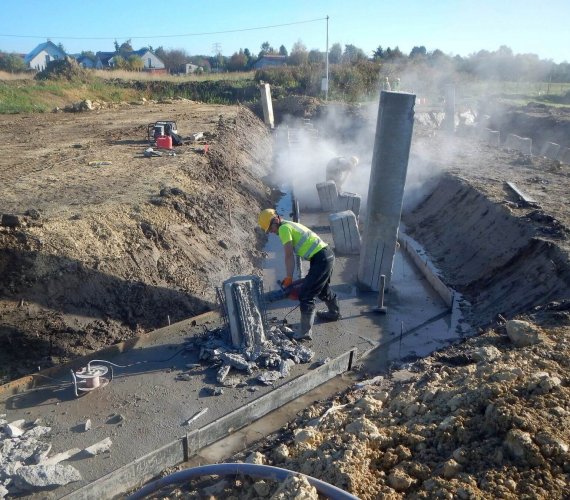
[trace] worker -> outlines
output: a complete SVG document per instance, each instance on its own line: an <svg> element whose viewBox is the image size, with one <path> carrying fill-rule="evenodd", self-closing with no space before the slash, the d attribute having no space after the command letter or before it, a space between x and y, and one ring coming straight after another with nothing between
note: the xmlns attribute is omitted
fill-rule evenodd
<svg viewBox="0 0 570 500"><path fill-rule="evenodd" d="M391 84L392 91L399 91L400 85L400 78L395 78L397 79L393 80L392 85Z"/></svg>
<svg viewBox="0 0 570 500"><path fill-rule="evenodd" d="M388 76L384 78L386 79L384 80L382 89L385 91L391 91L391 87Z"/></svg>
<svg viewBox="0 0 570 500"><path fill-rule="evenodd" d="M333 158L329 161L326 167L326 180L328 181L333 180L336 184L339 191L341 190L344 183L351 172L359 163L359 159L355 156L347 158L341 156Z"/></svg>
<svg viewBox="0 0 570 500"><path fill-rule="evenodd" d="M341 318L340 310L337 297L330 287L330 281L333 270L335 258L332 249L317 234L302 224L282 219L273 209L265 209L259 214L258 223L262 230L267 234L277 234L284 247L284 257L286 272L286 276L281 283L285 289L293 283L293 273L295 269L295 254L310 262L309 270L303 281L299 294L301 318L300 327L293 335L293 339L298 340L312 339L312 329L316 313L320 319L327 321L335 321ZM328 311L315 312L316 301L316 296L327 304Z"/></svg>

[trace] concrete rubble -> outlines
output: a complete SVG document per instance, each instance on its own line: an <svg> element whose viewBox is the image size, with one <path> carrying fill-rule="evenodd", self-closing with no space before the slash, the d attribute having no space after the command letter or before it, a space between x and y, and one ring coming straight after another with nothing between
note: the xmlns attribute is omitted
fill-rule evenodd
<svg viewBox="0 0 570 500"><path fill-rule="evenodd" d="M254 346L245 348L233 348L227 328L217 329L200 338L196 338L188 342L185 347L189 351L198 350L200 360L212 366L217 366L216 382L222 386L233 387L240 385L271 385L277 380L288 376L292 367L296 364L307 363L313 359L315 353L305 346L290 339L287 334L292 330L284 325L272 325L265 334L265 340ZM182 373L177 376L178 380L190 380L193 370L199 366L192 365L187 372Z"/></svg>
<svg viewBox="0 0 570 500"><path fill-rule="evenodd" d="M0 499L16 495L21 495L65 485L82 479L80 472L71 465L59 463L74 457L87 457L109 451L113 442L108 438L83 450L77 448L54 454L50 456L52 449L51 443L41 440L49 436L52 428L40 425L38 421L29 424L22 420L8 422L5 415L0 415Z"/></svg>

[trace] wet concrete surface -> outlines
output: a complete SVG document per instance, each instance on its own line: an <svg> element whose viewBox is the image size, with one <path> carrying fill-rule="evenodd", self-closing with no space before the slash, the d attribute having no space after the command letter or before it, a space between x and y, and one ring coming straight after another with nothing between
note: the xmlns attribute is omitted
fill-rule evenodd
<svg viewBox="0 0 570 500"><path fill-rule="evenodd" d="M0 413L6 413L8 422L24 418L28 424L40 418L43 424L51 427L52 455L73 448L84 448L109 437L113 442L110 452L90 458L73 458L67 461L81 472L83 480L48 492L43 491L29 498L59 498L176 439L195 429L215 421L224 415L252 401L312 369L313 363L293 366L289 377L277 381L274 387L246 385L242 387L226 388L221 396L211 396L211 390L216 386L215 377L216 369L203 364L192 370L190 380L177 380L177 375L188 370L187 366L198 362L198 352L184 349L186 341L224 324L218 314L211 314L172 325L141 338L137 345L129 351L108 356L102 359L127 368L114 367L114 380L105 387L75 397L69 368L52 375L46 386L12 395L0 392L2 408ZM304 343L315 352L314 360L333 358L356 347L360 357L357 363L367 374L385 370L391 363L425 355L458 339L461 325L403 252L397 251L394 262L391 285L385 296L386 315L373 312L379 298L377 292L360 292L356 286L358 256L337 256L332 284L339 297L343 319L332 323L316 323L313 330L314 340ZM270 235L267 248L268 265L264 271L265 291L277 288L277 279L284 277L282 249L277 236ZM282 324L284 320L294 329L299 321L298 302L284 300L268 304L268 318L272 324ZM320 213L301 213L301 222L310 227L315 227L321 236L332 244L332 234L326 231L329 216ZM204 408L209 410L190 426L184 425L188 419ZM83 425L89 417L93 429L84 432Z"/></svg>

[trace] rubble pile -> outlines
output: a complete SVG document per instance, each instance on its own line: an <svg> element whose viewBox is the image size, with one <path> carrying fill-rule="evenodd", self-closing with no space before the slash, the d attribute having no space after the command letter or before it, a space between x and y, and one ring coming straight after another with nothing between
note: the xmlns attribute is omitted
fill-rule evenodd
<svg viewBox="0 0 570 500"><path fill-rule="evenodd" d="M51 434L51 428L43 425L38 421L27 423L23 420L8 422L5 415L0 415L0 499L15 495L24 495L29 493L51 489L73 482L83 480L80 472L71 465L60 463L72 457L79 458L87 458L108 451L113 443L108 438L85 449L73 449L63 452L50 455L53 446L44 440Z"/></svg>
<svg viewBox="0 0 570 500"><path fill-rule="evenodd" d="M566 325L570 324L569 304L559 304L541 312L541 329L534 321L511 321L457 346L452 347L368 381L361 382L333 401L318 403L305 410L285 431L271 437L254 448L263 463L297 471L333 484L363 499L390 498L565 498L570 486L570 332L560 324L561 317ZM252 449L236 458L243 460Z"/></svg>
<svg viewBox="0 0 570 500"><path fill-rule="evenodd" d="M228 329L223 327L215 330L202 337L192 339L184 346L187 350L199 352L199 360L218 367L216 380L221 386L232 387L255 384L272 385L276 380L287 377L292 366L296 364L307 363L313 359L314 355L313 351L288 337L293 331L285 325L272 325L265 334L265 340L253 347L239 349L233 348ZM190 374L184 373L178 376L183 379ZM216 390L216 394L223 393Z"/></svg>

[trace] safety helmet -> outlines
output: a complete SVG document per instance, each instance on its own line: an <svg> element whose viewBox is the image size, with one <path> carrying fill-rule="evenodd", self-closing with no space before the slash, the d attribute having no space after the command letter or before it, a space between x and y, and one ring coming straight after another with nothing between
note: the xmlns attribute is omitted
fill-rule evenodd
<svg viewBox="0 0 570 500"><path fill-rule="evenodd" d="M350 160L353 165L356 166L359 164L359 160L358 157L354 156L353 156L349 158L351 159Z"/></svg>
<svg viewBox="0 0 570 500"><path fill-rule="evenodd" d="M265 233L269 230L272 220L276 217L276 213L274 209L265 209L258 215L258 224Z"/></svg>

